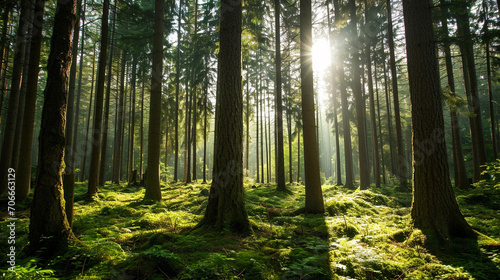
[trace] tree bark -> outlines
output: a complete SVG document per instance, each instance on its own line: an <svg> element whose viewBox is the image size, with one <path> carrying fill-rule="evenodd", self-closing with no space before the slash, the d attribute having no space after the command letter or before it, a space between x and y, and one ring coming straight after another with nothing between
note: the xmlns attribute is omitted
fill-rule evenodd
<svg viewBox="0 0 500 280"><path fill-rule="evenodd" d="M181 37L181 29L182 7L182 0L180 0L178 11L178 21L177 40L176 63L176 75L175 79L176 84L175 99L175 120L174 124L175 128L175 141L174 146L175 144L174 150L175 154L174 159L174 177L173 181L176 182L178 181L178 173L179 151L179 133L178 129L179 123L179 98L180 76L180 59Z"/></svg>
<svg viewBox="0 0 500 280"><path fill-rule="evenodd" d="M41 128L39 141L40 151L37 182L31 212L29 237L31 254L42 248L47 248L47 253L52 253L62 246L66 245L68 241L75 239L66 217L63 193L62 179L65 138L65 128L69 69L71 62L71 56L72 34L75 22L76 0L58 0L54 22L54 26L47 71L47 83L44 93L45 99L42 113Z"/></svg>
<svg viewBox="0 0 500 280"><path fill-rule="evenodd" d="M390 54L390 68L392 77L393 93L394 115L395 122L396 136L397 156L398 172L397 176L403 190L408 189L407 182L407 173L406 162L404 154L404 148L400 114L399 103L399 98L398 81L396 65L394 46L394 40L392 20L391 0L387 0L386 4L388 17L388 39Z"/></svg>
<svg viewBox="0 0 500 280"><path fill-rule="evenodd" d="M319 164L319 154L316 136L315 126L314 105L314 98L312 54L312 25L311 21L312 15L310 0L300 0L300 51L301 73L302 116L303 126L304 131L303 135L304 147L305 185L306 194L305 199L305 205L306 213L312 214L324 212L324 203L322 194Z"/></svg>
<svg viewBox="0 0 500 280"><path fill-rule="evenodd" d="M148 163L147 167L145 199L160 201L162 197L160 183L160 157L161 127L161 106L162 84L163 56L163 46L164 4L164 0L155 0L154 36L153 43L153 61L151 85L150 110L149 123L148 146Z"/></svg>
<svg viewBox="0 0 500 280"><path fill-rule="evenodd" d="M137 55L133 54L132 68L131 87L131 105L130 103L131 109L130 120L129 143L129 178L135 168L134 151L135 129L135 110L136 94L137 60Z"/></svg>
<svg viewBox="0 0 500 280"><path fill-rule="evenodd" d="M277 117L276 122L276 133L275 137L277 142L275 157L276 156L275 164L276 166L276 174L277 190L283 191L287 191L285 184L284 156L283 137L283 119L282 96L282 88L281 65L281 47L280 24L280 0L274 0L275 12L275 23L276 53L275 57L276 69L276 98L275 102L276 106L276 113Z"/></svg>
<svg viewBox="0 0 500 280"><path fill-rule="evenodd" d="M117 113L116 111L117 118L114 141L114 146L113 169L113 183L118 184L120 183L121 173L121 166L123 150L123 144L122 137L123 133L124 113L125 89L125 80L126 52L122 51L121 65L120 90L120 94L118 102Z"/></svg>
<svg viewBox="0 0 500 280"><path fill-rule="evenodd" d="M99 186L104 186L105 182L106 169L107 165L106 157L108 144L107 145L108 140L109 118L110 103L111 97L111 89L113 57L114 50L113 46L115 35L116 18L117 14L116 9L116 2L114 8L113 24L112 29L110 45L110 52L108 66L108 77L106 89L105 105L104 109L103 126L102 140L101 151L101 156L102 158L100 162L99 180L98 183Z"/></svg>
<svg viewBox="0 0 500 280"><path fill-rule="evenodd" d="M470 29L469 16L469 9L467 1L463 0L460 4L456 11L457 27L457 31L460 38L459 44L461 52L466 63L465 65L467 70L470 88L470 104L473 113L472 120L474 124L471 137L475 139L476 144L477 158L476 171L474 171L474 182L479 182L481 175L482 167L486 162L486 153L484 135L482 124L482 117L481 119L482 112L480 106L476 71L473 48L473 42Z"/></svg>
<svg viewBox="0 0 500 280"><path fill-rule="evenodd" d="M11 88L8 108L7 111L0 161L0 195L7 193L7 176L9 168L16 168L12 165L14 142L14 138L16 127L17 117L19 105L20 87L22 80L23 63L25 54L26 36L29 21L27 18L29 14L29 9L30 3L26 0L21 0L21 9L19 22L16 34L16 42L14 52L14 59L11 77Z"/></svg>
<svg viewBox="0 0 500 280"><path fill-rule="evenodd" d="M495 120L493 102L493 90L491 73L490 56L490 46L489 48L490 43L488 39L485 44L486 54L487 72L488 88L489 104L490 122L490 126L491 138L493 149L493 160L496 160L498 156L495 127Z"/></svg>
<svg viewBox="0 0 500 280"><path fill-rule="evenodd" d="M435 236L448 243L451 237L474 237L475 233L465 220L460 211L454 195L450 180L444 135L444 125L441 100L440 83L434 40L431 11L431 7L427 1L403 0L403 9L405 26L407 57L411 105L413 157L413 202L411 210L411 215L415 227L419 228L427 235Z"/></svg>
<svg viewBox="0 0 500 280"><path fill-rule="evenodd" d="M455 107L450 106L450 112L453 144L454 166L456 170L455 183L456 186L462 189L470 188L468 181L461 141L458 119L458 114ZM443 31L444 38L443 39L443 47L444 51L448 85L452 96L455 96L455 86L452 61L449 38L448 37L447 16L447 9L443 7L441 19L441 24Z"/></svg>
<svg viewBox="0 0 500 280"><path fill-rule="evenodd" d="M84 145L83 161L81 173L81 182L85 181L86 176L85 171L86 167L87 155L88 143L88 139L90 127L90 120L92 109L93 99L93 95L95 71L95 57L96 51L94 45L94 52L92 68L91 88L90 97L88 108L87 121L86 129L86 133Z"/></svg>
<svg viewBox="0 0 500 280"><path fill-rule="evenodd" d="M26 97L24 107L24 119L22 127L21 143L19 147L23 147L20 151L19 157L23 159L18 165L17 171L16 190L16 200L22 201L27 198L30 192L32 159L33 143L33 137L35 117L38 79L40 58L43 17L45 0L36 0L34 14L35 14L34 27L30 47L31 58L29 61L29 71L27 74L27 82Z"/></svg>
<svg viewBox="0 0 500 280"><path fill-rule="evenodd" d="M241 80L241 32L242 10L241 0L222 0L220 18L220 46L217 81L219 86L217 97L213 176L207 208L200 225L212 226L221 231L226 221L230 228L233 232L248 234L251 229L245 207L243 180L243 106Z"/></svg>

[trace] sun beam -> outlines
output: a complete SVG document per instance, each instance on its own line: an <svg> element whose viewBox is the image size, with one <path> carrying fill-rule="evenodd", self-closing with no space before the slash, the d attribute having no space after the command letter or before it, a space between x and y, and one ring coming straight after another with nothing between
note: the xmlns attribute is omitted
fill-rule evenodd
<svg viewBox="0 0 500 280"><path fill-rule="evenodd" d="M329 43L326 38L322 37L315 40L313 44L313 52L312 50L314 78L317 85L315 91L317 89L320 102L327 100L328 96L328 88L326 82L330 77L327 77L328 69L330 66L331 59L330 58L330 52Z"/></svg>

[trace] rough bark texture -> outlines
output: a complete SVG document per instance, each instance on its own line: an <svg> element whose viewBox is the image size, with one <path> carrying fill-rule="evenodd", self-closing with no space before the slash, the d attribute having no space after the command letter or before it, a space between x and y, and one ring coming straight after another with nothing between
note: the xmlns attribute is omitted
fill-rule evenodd
<svg viewBox="0 0 500 280"><path fill-rule="evenodd" d="M487 71L488 87L489 106L490 120L490 126L491 138L493 149L493 159L496 160L498 156L495 128L495 120L493 102L493 89L491 73L490 58L490 43L488 39L485 44L486 54Z"/></svg>
<svg viewBox="0 0 500 280"><path fill-rule="evenodd" d="M123 50L121 61L120 94L118 102L117 113L117 118L115 134L114 141L113 173L112 179L113 183L117 184L120 182L121 166L123 150L123 146L122 137L123 133L124 113L125 87L125 72L126 54Z"/></svg>
<svg viewBox="0 0 500 280"><path fill-rule="evenodd" d="M216 110L213 178L207 208L201 225L212 226L220 230L227 223L233 232L244 233L250 233L249 221L245 208L243 182L243 104L241 78L241 32L242 10L241 0L222 0L220 18L220 47L217 80L219 87Z"/></svg>
<svg viewBox="0 0 500 280"><path fill-rule="evenodd" d="M177 39L176 64L176 75L175 80L176 80L175 103L175 118L174 127L175 133L174 150L175 154L174 159L174 176L173 181L176 182L178 181L179 144L179 98L180 76L180 63L181 63L180 59L181 37L181 25L182 11L181 7L183 2L180 0L178 11L178 22Z"/></svg>
<svg viewBox="0 0 500 280"><path fill-rule="evenodd" d="M413 0L403 0L403 7L405 26L407 57L411 105L413 157L413 201L411 211L411 216L416 227L422 229L425 233L437 236L447 243L452 236L469 237L475 236L473 230L467 223L461 213L455 198L449 177L449 173L444 136L444 124L442 110L439 75L433 35L431 11L431 7L427 1Z"/></svg>
<svg viewBox="0 0 500 280"><path fill-rule="evenodd" d="M87 196L92 197L97 194L97 189L99 170L101 155L101 144L102 122L104 102L104 91L105 73L107 61L108 33L109 4L109 0L104 0L101 28L101 37L98 67L98 75L96 84L96 98L93 122L93 129L91 141L92 141L92 146L90 172Z"/></svg>
<svg viewBox="0 0 500 280"><path fill-rule="evenodd" d="M148 162L147 167L145 199L149 199L158 201L161 200L160 175L160 153L161 131L161 105L162 83L163 57L163 34L164 2L163 0L155 0L155 13L154 28L153 51L153 64L151 84L150 111L149 122L148 145Z"/></svg>
<svg viewBox="0 0 500 280"><path fill-rule="evenodd" d="M397 176L401 185L401 189L407 189L407 175L406 161L404 155L404 148L401 124L400 112L399 107L399 95L396 64L394 46L394 40L392 20L391 4L391 0L387 0L386 4L388 17L388 39L390 54L390 68L392 77L393 93L394 114L396 134L397 158L398 171Z"/></svg>
<svg viewBox="0 0 500 280"><path fill-rule="evenodd" d="M29 239L30 243L30 251L34 252L44 246L49 251L54 251L75 237L74 236L66 218L63 194L62 178L65 138L65 127L69 69L71 62L71 56L72 34L75 22L76 1L58 0L56 13L47 70L48 74L47 83L44 94L45 99L42 113L41 128L39 142L40 152L38 170L37 185L31 210Z"/></svg>
<svg viewBox="0 0 500 280"><path fill-rule="evenodd" d="M301 72L302 117L303 125L304 157L305 181L305 189L306 193L305 202L305 208L307 213L311 214L324 212L324 203L322 194L319 164L319 154L315 128L314 89L313 78L312 55L312 26L311 22L312 14L310 0L300 0L300 50Z"/></svg>
<svg viewBox="0 0 500 280"><path fill-rule="evenodd" d="M24 107L24 119L22 127L21 143L20 147L24 147L20 151L19 157L22 159L18 165L17 171L16 192L16 199L21 201L27 198L30 192L31 177L32 157L33 138L38 80L40 56L43 18L43 13L45 1L43 0L38 0L35 4L35 12L34 31L32 35L30 47L31 49L31 58L29 62L29 71L27 74L27 87Z"/></svg>

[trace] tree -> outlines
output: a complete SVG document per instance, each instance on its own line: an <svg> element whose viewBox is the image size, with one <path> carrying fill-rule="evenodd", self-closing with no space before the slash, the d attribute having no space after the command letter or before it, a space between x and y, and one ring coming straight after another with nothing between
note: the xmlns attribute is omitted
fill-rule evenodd
<svg viewBox="0 0 500 280"><path fill-rule="evenodd" d="M35 8L34 12L36 16L34 23L35 31L32 36L30 45L32 57L29 62L29 71L27 74L27 86L24 113L24 119L22 127L21 145L20 156L23 160L18 164L17 173L16 199L21 201L27 198L30 192L32 159L33 135L35 120L35 115L37 91L39 68L41 44L43 19L43 13L45 1L43 0L38 0L35 4Z"/></svg>
<svg viewBox="0 0 500 280"><path fill-rule="evenodd" d="M0 195L5 193L7 190L7 174L8 168L15 167L10 164L12 164L14 143L14 137L16 126L20 89L20 84L22 80L22 74L26 40L26 36L29 20L27 19L29 12L29 1L25 0L22 0L19 22L16 34L16 43L14 51L14 59L11 77L11 87L9 103L7 111L5 127L3 138L0 162Z"/></svg>
<svg viewBox="0 0 500 280"><path fill-rule="evenodd" d="M62 175L65 140L66 103L68 88L68 74L71 62L72 33L76 19L76 0L58 0L51 42L51 47L47 69L47 82L44 94L44 101L39 142L40 152L37 180L31 212L29 233L30 249L32 253L43 247L47 248L47 252L51 253L75 238L69 225L66 216L63 195Z"/></svg>
<svg viewBox="0 0 500 280"><path fill-rule="evenodd" d="M300 52L301 74L302 108L303 133L304 151L305 187L306 192L305 205L306 214L324 213L324 203L322 194L319 164L319 154L315 128L314 95L313 73L312 62L312 25L311 20L312 16L311 5L311 0L300 0Z"/></svg>
<svg viewBox="0 0 500 280"><path fill-rule="evenodd" d="M400 115L399 104L399 97L398 82L396 65L396 61L394 49L394 40L392 20L391 0L386 0L386 4L388 19L388 34L387 32L390 54L390 67L392 78L393 92L394 114L396 134L396 138L397 154L398 159L397 163L398 167L398 172L397 176L401 185L402 190L407 188L407 175L406 163L404 155L404 149Z"/></svg>
<svg viewBox="0 0 500 280"><path fill-rule="evenodd" d="M413 201L411 211L411 215L414 225L426 233L440 238L444 241L449 242L451 237L474 237L474 232L465 220L460 211L453 192L450 179L444 137L444 124L441 100L440 83L432 25L431 8L428 1L403 0L403 8L405 28L411 107L413 158ZM423 151L422 143L430 144ZM433 147L432 151L427 148Z"/></svg>
<svg viewBox="0 0 500 280"><path fill-rule="evenodd" d="M162 83L163 59L163 36L164 0L155 0L154 34L153 39L153 58L151 86L150 109L148 143L148 161L146 173L146 186L145 199L149 199L159 201L161 200L160 175L160 153L161 131L161 105Z"/></svg>
<svg viewBox="0 0 500 280"><path fill-rule="evenodd" d="M214 151L213 178L207 207L200 226L212 226L221 231L227 221L231 231L245 234L250 232L250 226L245 206L243 183L243 103L241 79L241 39L242 5L241 0L222 0L220 16L220 48L218 60L218 70L217 81L219 88L216 99L215 138Z"/></svg>
<svg viewBox="0 0 500 280"><path fill-rule="evenodd" d="M281 57L280 22L280 0L274 0L275 8L275 21L276 55L276 100L276 137L277 144L276 151L276 163L275 161L276 169L276 173L277 189L281 191L286 191L285 180L284 159L283 136L283 120L282 97L281 65Z"/></svg>
<svg viewBox="0 0 500 280"><path fill-rule="evenodd" d="M358 40L356 7L355 0L349 0L351 23L351 33L352 43L351 47L352 65L352 88L354 99L356 115L358 136L358 148L359 154L358 158L359 162L360 182L360 188L361 190L369 188L370 183L370 177L368 157L367 144L365 113L365 103L362 90L361 80L360 57L358 47L356 44L356 40Z"/></svg>
<svg viewBox="0 0 500 280"><path fill-rule="evenodd" d="M107 50L109 8L109 0L104 0L103 9L101 28L101 37L98 67L98 75L96 83L96 97L94 115L93 121L92 146L90 170L90 173L88 185L88 191L87 196L92 197L97 194L97 188L101 154L101 140L104 97L104 92L105 72L107 61L106 62Z"/></svg>

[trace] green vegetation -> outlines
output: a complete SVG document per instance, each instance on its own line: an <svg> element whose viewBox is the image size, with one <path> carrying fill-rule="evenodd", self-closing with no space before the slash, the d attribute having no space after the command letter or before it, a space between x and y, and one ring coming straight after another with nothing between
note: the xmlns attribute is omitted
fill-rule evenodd
<svg viewBox="0 0 500 280"><path fill-rule="evenodd" d="M144 189L123 185L107 184L99 190L98 199L92 202L85 200L86 184L76 183L74 231L83 244L68 249L49 259L25 257L29 219L25 217L17 222L17 275L1 270L2 279L125 279L129 276L138 279L402 279L495 279L500 271L500 217L498 200L500 185L494 181L478 183L473 190L459 192L458 200L468 222L482 234L476 242L458 240L452 248L434 248L427 246L426 237L418 230L412 230L409 214L412 194L396 191L390 186L362 191L352 191L336 186L323 186L327 215L303 215L304 187L300 185L289 185L293 195L275 191L275 185L258 185L246 180L246 206L254 233L249 236L235 236L230 233L193 229L202 216L208 199L201 190L208 189L209 185L195 183L187 185L182 184L162 185L162 202L143 201ZM5 235L0 239L0 244L8 244ZM0 226L5 227L7 222L3 221Z"/></svg>

